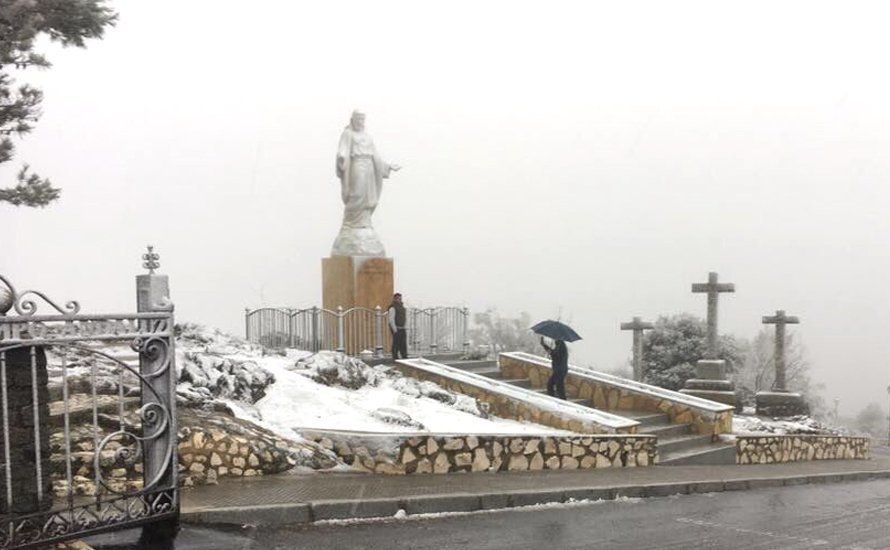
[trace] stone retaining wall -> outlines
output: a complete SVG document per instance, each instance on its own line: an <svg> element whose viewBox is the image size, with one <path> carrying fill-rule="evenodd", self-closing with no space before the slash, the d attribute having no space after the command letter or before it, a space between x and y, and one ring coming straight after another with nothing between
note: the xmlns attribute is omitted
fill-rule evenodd
<svg viewBox="0 0 890 550"><path fill-rule="evenodd" d="M616 419L625 425L620 427L606 425L596 420L595 416L607 416L591 409L589 414L583 407L571 407L570 403L559 401L552 407L540 406L532 401L520 398L496 390L494 380L476 383L467 380L454 378L412 365L405 361L399 361L395 368L407 376L424 381L431 381L448 390L470 396L481 402L488 404L490 413L499 417L530 422L563 430L579 433L636 433L638 422L629 422L625 419ZM511 390L518 389L510 385Z"/></svg>
<svg viewBox="0 0 890 550"><path fill-rule="evenodd" d="M386 474L485 472L586 469L647 466L657 463L657 441L654 436L622 435L587 436L487 435L407 434L399 437L317 433L306 436L332 451L355 470Z"/></svg>
<svg viewBox="0 0 890 550"><path fill-rule="evenodd" d="M736 463L741 464L754 464L777 463L817 460L846 459L869 459L869 437L859 437L806 435L772 435L762 436L752 435L750 436L736 436Z"/></svg>
<svg viewBox="0 0 890 550"><path fill-rule="evenodd" d="M711 410L690 404L691 400L680 394L674 400L666 394L677 393L653 387L661 396L610 383L598 377L585 375L580 369L572 367L565 380L567 396L591 399L595 408L620 414L620 410L648 411L668 414L672 423L686 423L691 424L695 432L704 435L714 435L732 432L732 407L723 407L718 403L713 403L724 410ZM530 378L532 388L545 388L551 373L549 365L521 358L518 354L500 354L498 359L499 367L504 378L511 379Z"/></svg>

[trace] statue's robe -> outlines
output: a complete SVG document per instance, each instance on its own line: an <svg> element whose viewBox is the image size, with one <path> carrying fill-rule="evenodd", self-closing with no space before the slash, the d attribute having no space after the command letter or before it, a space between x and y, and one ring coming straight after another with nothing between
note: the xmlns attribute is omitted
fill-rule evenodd
<svg viewBox="0 0 890 550"><path fill-rule="evenodd" d="M377 205L382 189L382 180L390 175L390 166L381 159L376 150L371 136L364 132L357 132L347 125L341 136L336 161L336 173L341 182L341 195L344 205L343 228L372 228L371 216Z"/></svg>

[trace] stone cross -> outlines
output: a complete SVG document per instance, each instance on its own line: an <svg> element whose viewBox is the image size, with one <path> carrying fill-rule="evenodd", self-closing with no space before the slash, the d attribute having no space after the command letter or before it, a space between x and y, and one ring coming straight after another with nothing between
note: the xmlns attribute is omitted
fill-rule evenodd
<svg viewBox="0 0 890 550"><path fill-rule="evenodd" d="M730 283L718 283L718 274L710 271L707 283L696 283L692 284L692 293L707 293L708 297L707 303L708 307L707 312L707 345L706 354L704 358L714 360L718 358L718 299L719 293L735 292L734 284Z"/></svg>
<svg viewBox="0 0 890 550"><path fill-rule="evenodd" d="M782 392L787 391L786 384L785 343L785 324L799 324L799 318L795 316L787 316L784 310L777 310L775 316L762 316L762 324L775 324L775 341L774 352L775 374L775 381L773 385L773 390Z"/></svg>
<svg viewBox="0 0 890 550"><path fill-rule="evenodd" d="M635 380L641 381L643 376L642 354L643 346L642 336L644 330L653 329L655 326L651 323L642 321L640 317L635 316L631 322L620 323L620 330L633 330L633 375Z"/></svg>

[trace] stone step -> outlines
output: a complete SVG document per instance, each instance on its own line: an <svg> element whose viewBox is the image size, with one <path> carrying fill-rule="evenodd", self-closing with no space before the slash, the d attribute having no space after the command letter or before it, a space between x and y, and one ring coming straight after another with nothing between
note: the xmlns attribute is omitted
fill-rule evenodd
<svg viewBox="0 0 890 550"><path fill-rule="evenodd" d="M501 379L502 377L500 370L495 368L493 369L473 371L474 374L480 375L488 378L495 379Z"/></svg>
<svg viewBox="0 0 890 550"><path fill-rule="evenodd" d="M653 425L641 425L638 429L638 433L658 436L660 442L662 438L668 438L691 434L691 424L655 424Z"/></svg>
<svg viewBox="0 0 890 550"><path fill-rule="evenodd" d="M93 399L91 394L70 394L69 399L69 425L75 425L93 422ZM141 397L124 397L122 402L117 395L97 395L95 401L97 413L118 413L121 402L125 411L133 411L141 402ZM49 404L50 415L49 422L53 427L64 427L64 401L54 401Z"/></svg>
<svg viewBox="0 0 890 550"><path fill-rule="evenodd" d="M668 414L649 411L620 410L608 411L633 420L634 420L640 423L641 428L646 426L669 425L670 423L670 418Z"/></svg>
<svg viewBox="0 0 890 550"><path fill-rule="evenodd" d="M659 444L659 464L668 466L675 465L691 465L736 464L736 452L734 444L714 443L694 447L676 452L662 452Z"/></svg>
<svg viewBox="0 0 890 550"><path fill-rule="evenodd" d="M469 372L475 372L479 370L489 370L493 368L497 368L498 364L496 360L460 360L456 361L445 362L446 365L468 371Z"/></svg>
<svg viewBox="0 0 890 550"><path fill-rule="evenodd" d="M505 382L513 385L519 387L529 389L531 388L531 381L527 377L522 379L501 379Z"/></svg>
<svg viewBox="0 0 890 550"><path fill-rule="evenodd" d="M685 388L680 390L681 393L724 404L736 406L736 394L731 391L703 390L688 389Z"/></svg>
<svg viewBox="0 0 890 550"><path fill-rule="evenodd" d="M694 434L687 434L663 438L659 437L658 442L658 446L659 452L668 454L705 445L710 445L711 441L711 436Z"/></svg>

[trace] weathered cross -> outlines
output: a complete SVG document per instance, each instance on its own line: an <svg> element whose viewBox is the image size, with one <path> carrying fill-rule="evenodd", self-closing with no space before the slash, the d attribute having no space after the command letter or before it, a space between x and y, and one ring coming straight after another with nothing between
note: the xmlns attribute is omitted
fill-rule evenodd
<svg viewBox="0 0 890 550"><path fill-rule="evenodd" d="M718 299L719 293L735 292L734 284L730 283L718 283L718 274L710 271L707 283L696 283L692 284L692 293L707 293L708 297L707 302L707 346L705 359L711 359L713 360L718 358Z"/></svg>
<svg viewBox="0 0 890 550"><path fill-rule="evenodd" d="M635 380L641 381L643 376L642 361L642 355L643 343L642 338L644 330L653 329L654 325L652 323L642 321L640 317L635 316L631 322L624 322L620 324L620 330L633 330L633 375Z"/></svg>
<svg viewBox="0 0 890 550"><path fill-rule="evenodd" d="M762 316L762 324L775 324L775 341L774 352L775 374L775 381L772 389L780 392L787 391L786 384L785 343L785 324L799 324L799 318L795 316L787 316L784 310L777 310L775 316Z"/></svg>

